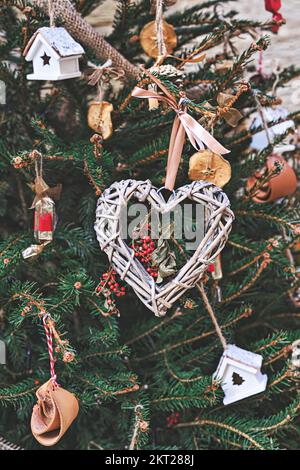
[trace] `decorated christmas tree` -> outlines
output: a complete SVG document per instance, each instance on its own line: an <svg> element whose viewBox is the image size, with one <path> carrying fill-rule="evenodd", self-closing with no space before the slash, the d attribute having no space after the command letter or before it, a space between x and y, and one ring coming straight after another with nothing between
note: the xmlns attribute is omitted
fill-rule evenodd
<svg viewBox="0 0 300 470"><path fill-rule="evenodd" d="M300 113L286 111L277 92L300 73L296 66L264 71L261 65L270 40L284 24L279 1L266 0L261 6L273 14L266 23L238 18L239 2L208 0L182 10L179 0L117 0L112 33L104 39L85 19L101 1L9 0L0 2L0 99L1 196L0 263L0 448L40 449L46 445L59 449L191 449L254 450L296 449L299 445L299 314L300 218L297 190L298 149L296 131ZM241 38L249 38L249 47L241 52ZM160 216L174 211L174 217L163 223Z"/></svg>

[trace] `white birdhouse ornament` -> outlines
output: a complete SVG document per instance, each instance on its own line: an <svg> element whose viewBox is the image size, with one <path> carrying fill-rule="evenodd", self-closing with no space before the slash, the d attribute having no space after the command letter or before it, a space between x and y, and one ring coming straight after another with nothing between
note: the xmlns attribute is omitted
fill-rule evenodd
<svg viewBox="0 0 300 470"><path fill-rule="evenodd" d="M243 399L262 392L266 389L267 381L267 375L261 373L262 360L262 356L240 348L234 345L228 345L222 356L213 378L221 381L221 385L225 395L223 402L226 405Z"/></svg>
<svg viewBox="0 0 300 470"><path fill-rule="evenodd" d="M81 76L79 68L79 59L84 53L84 48L72 38L65 28L61 27L43 27L38 29L29 41L24 51L25 60L33 62L33 73L26 76L28 80L61 80L73 78Z"/></svg>

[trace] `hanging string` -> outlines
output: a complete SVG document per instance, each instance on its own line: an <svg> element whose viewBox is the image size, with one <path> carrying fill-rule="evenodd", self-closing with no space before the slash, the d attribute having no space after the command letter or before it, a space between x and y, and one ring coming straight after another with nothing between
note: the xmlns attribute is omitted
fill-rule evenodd
<svg viewBox="0 0 300 470"><path fill-rule="evenodd" d="M264 111L262 106L259 100L255 91L251 88L254 99L255 100L258 112L261 118L264 129L265 130L268 143L268 145L272 145L272 141L270 131L267 124Z"/></svg>
<svg viewBox="0 0 300 470"><path fill-rule="evenodd" d="M278 59L275 60L275 65L273 71L273 72L275 76L275 80L273 84L271 93L275 98L277 88L280 78L281 67Z"/></svg>
<svg viewBox="0 0 300 470"><path fill-rule="evenodd" d="M48 9L49 13L50 25L51 28L55 27L55 22L54 7L53 0L48 0Z"/></svg>
<svg viewBox="0 0 300 470"><path fill-rule="evenodd" d="M129 447L129 450L134 450L136 445L138 436L140 429L140 425L142 421L142 418L141 411L143 408L143 406L141 405L137 405L134 410L135 412L135 423L133 433Z"/></svg>
<svg viewBox="0 0 300 470"><path fill-rule="evenodd" d="M159 59L166 56L167 55L167 51L164 39L163 28L163 0L156 0L156 15L155 19L156 33L157 41L158 55L158 59Z"/></svg>
<svg viewBox="0 0 300 470"><path fill-rule="evenodd" d="M43 156L42 154L38 152L38 158L35 159L35 173L36 178L42 178L43 174ZM39 163L38 165L38 161L39 159Z"/></svg>
<svg viewBox="0 0 300 470"><path fill-rule="evenodd" d="M258 64L258 73L262 76L264 75L264 71L263 58L263 50L261 50L259 51Z"/></svg>
<svg viewBox="0 0 300 470"><path fill-rule="evenodd" d="M51 380L53 384L54 387L58 387L58 385L56 381L57 377L55 371L55 361L53 353L53 343L52 330L50 326L49 328L48 321L48 320L52 318L50 316L47 312L43 317L43 323L46 336L50 363L50 368Z"/></svg>
<svg viewBox="0 0 300 470"><path fill-rule="evenodd" d="M227 348L227 343L226 339L223 334L219 325L216 317L212 307L206 294L205 289L203 283L199 283L198 282L197 287L202 297L205 306L211 318L213 324L215 328L217 334L219 338L224 350L228 349Z"/></svg>
<svg viewBox="0 0 300 470"><path fill-rule="evenodd" d="M257 70L258 74L264 77L265 73L264 72L264 52L261 48L258 53L258 57ZM262 39L263 39L263 33L261 29L258 31L260 31L259 34L256 30L254 33L254 36L257 42L258 41Z"/></svg>
<svg viewBox="0 0 300 470"><path fill-rule="evenodd" d="M214 14L215 16L219 21L221 23L224 25L231 26L231 22L225 17L225 11L223 6L218 4L214 6ZM228 46L232 47L230 43L230 32L226 32L224 35L223 50L225 55L227 56L228 52Z"/></svg>
<svg viewBox="0 0 300 470"><path fill-rule="evenodd" d="M54 200L59 200L62 188L62 184L58 184L54 187L49 187L43 178L43 155L35 150L35 179L34 183L29 184L30 187L35 194L34 200L31 206L31 209L35 209L37 204L42 198L47 196Z"/></svg>

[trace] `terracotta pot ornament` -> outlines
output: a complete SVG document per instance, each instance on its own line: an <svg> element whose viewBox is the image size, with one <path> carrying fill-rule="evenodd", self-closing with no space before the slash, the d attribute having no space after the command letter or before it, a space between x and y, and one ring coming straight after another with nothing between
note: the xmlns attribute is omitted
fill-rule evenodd
<svg viewBox="0 0 300 470"><path fill-rule="evenodd" d="M293 169L284 159L281 155L271 155L267 160L265 168L257 172L249 178L246 185L248 192L254 191L254 193L251 197L254 202L259 203L264 203L271 202L282 197L290 196L296 191L297 185L297 178ZM282 168L279 174L273 176L261 186L259 186L259 181L263 179L266 172L274 172L276 165L276 161L280 164ZM255 191L256 184L259 188Z"/></svg>
<svg viewBox="0 0 300 470"><path fill-rule="evenodd" d="M79 407L76 397L71 393L59 386L54 386L51 379L37 390L36 394L38 402L34 407L31 419L31 429L34 436L39 443L44 446L53 446L60 440L77 416L78 415Z"/></svg>

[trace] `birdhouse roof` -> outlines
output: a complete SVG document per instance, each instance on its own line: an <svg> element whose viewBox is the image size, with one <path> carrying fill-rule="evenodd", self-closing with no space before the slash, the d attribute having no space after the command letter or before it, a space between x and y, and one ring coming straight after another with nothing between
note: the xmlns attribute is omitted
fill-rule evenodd
<svg viewBox="0 0 300 470"><path fill-rule="evenodd" d="M49 46L54 51L58 58L63 57L61 58L77 55L81 55L85 52L81 45L74 40L65 28L61 27L43 27L39 28L29 41L25 49L23 54L25 55L27 60L32 60L35 50L34 44L38 44L39 40L41 40Z"/></svg>
<svg viewBox="0 0 300 470"><path fill-rule="evenodd" d="M227 365L237 365L237 362L240 366L240 367L250 372L255 373L261 368L262 362L262 356L240 348L234 345L229 344L227 348L224 352L217 369L215 376L220 378L224 375Z"/></svg>

